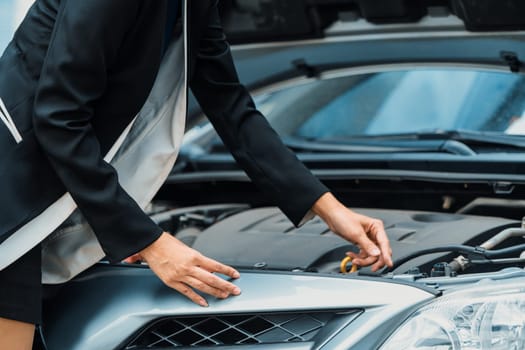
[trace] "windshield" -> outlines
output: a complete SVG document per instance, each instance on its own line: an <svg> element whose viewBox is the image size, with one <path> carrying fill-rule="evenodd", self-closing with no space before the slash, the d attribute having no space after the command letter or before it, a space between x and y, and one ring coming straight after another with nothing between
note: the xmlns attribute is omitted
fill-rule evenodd
<svg viewBox="0 0 525 350"><path fill-rule="evenodd" d="M311 82L256 96L255 100L258 107L266 116L272 125L281 136L292 136L304 139L328 139L367 136L429 132L443 130L459 130L493 132L512 134L525 134L525 77L516 74L471 70L447 69L422 69L418 70L392 71L348 76Z"/></svg>

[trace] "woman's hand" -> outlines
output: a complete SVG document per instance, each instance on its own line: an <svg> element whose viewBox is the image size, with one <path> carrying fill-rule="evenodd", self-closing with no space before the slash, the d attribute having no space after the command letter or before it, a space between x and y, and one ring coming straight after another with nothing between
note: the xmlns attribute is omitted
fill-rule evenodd
<svg viewBox="0 0 525 350"><path fill-rule="evenodd" d="M153 243L137 254L125 260L127 262L133 262L139 259L147 262L150 268L165 284L181 293L200 306L208 306L207 300L194 291L194 289L221 299L227 298L231 295L238 295L241 293L240 289L236 286L213 274L218 273L236 279L240 277L239 272L232 268L204 256L195 250L187 246L171 235L165 232Z"/></svg>
<svg viewBox="0 0 525 350"><path fill-rule="evenodd" d="M367 266L372 265L372 271L376 271L385 266L392 267L392 251L382 221L358 214L350 210L339 202L331 193L326 193L313 205L312 210L324 220L332 231L347 240L359 246L360 250L358 254L351 252L347 252L348 256L352 257L352 263L361 266Z"/></svg>

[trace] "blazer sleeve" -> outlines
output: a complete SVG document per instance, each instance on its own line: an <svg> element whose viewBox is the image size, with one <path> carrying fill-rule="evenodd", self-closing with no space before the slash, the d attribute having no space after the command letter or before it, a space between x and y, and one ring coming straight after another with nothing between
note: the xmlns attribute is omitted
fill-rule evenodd
<svg viewBox="0 0 525 350"><path fill-rule="evenodd" d="M201 107L236 160L258 187L273 198L281 209L295 225L301 224L318 198L328 190L296 157L283 143L264 117L255 107L254 103L246 89L239 81L233 62L230 50L221 25L216 0L210 11L209 23L202 37L190 86Z"/></svg>
<svg viewBox="0 0 525 350"><path fill-rule="evenodd" d="M151 220L119 184L115 169L103 160L101 149L90 122L94 114L94 105L104 94L111 65L117 59L119 45L137 17L140 10L140 0L69 0L61 2L60 7L37 89L35 99L33 123L36 137L43 151L59 177L94 231L101 245L110 261L118 261L146 247L160 236L163 230ZM108 120L109 128L112 120Z"/></svg>

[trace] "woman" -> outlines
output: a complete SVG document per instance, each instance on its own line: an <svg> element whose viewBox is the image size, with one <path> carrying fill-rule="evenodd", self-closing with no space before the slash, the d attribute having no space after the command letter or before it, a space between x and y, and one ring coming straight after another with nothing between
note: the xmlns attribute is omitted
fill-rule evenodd
<svg viewBox="0 0 525 350"><path fill-rule="evenodd" d="M0 348L28 349L31 345L34 325L40 323L40 241L49 235L77 206L93 230L97 243L110 261L119 261L129 256L145 260L162 281L203 307L208 303L194 289L219 298L241 294L235 285L215 276L214 271L238 279L239 273L232 268L203 256L163 231L141 209L159 187L174 161L180 140L186 106L186 89L188 85L229 149L254 182L273 199L294 224L299 225L314 214L319 215L333 231L362 247L354 262L360 265L373 265L374 270L391 263L391 250L381 222L352 212L337 201L329 192L285 147L255 107L244 87L239 83L219 20L216 0L195 0L179 3L166 0L36 0L0 61L0 97L4 105L0 127L0 174L1 178L0 253ZM173 86L169 85L171 76L161 72L178 74ZM167 52L164 44L172 39L173 43ZM167 16L171 5L177 16ZM158 127L168 122L169 128Z"/></svg>

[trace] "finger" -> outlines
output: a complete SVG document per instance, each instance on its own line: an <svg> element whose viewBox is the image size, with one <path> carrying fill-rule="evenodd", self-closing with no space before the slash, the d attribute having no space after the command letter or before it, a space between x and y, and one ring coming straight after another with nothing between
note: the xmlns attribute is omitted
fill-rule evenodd
<svg viewBox="0 0 525 350"><path fill-rule="evenodd" d="M240 276L239 272L233 268L229 266L223 264L217 261L207 257L203 256L202 257L202 261L200 261L200 266L208 271L212 272L216 272L235 279L238 279Z"/></svg>
<svg viewBox="0 0 525 350"><path fill-rule="evenodd" d="M392 267L393 263L392 262L392 251L387 234L384 230L380 230L376 235L376 239L382 253L382 257L385 263L390 267Z"/></svg>
<svg viewBox="0 0 525 350"><path fill-rule="evenodd" d="M238 295L242 292L238 287L231 283L199 267L192 270L191 275L192 277L201 281L211 287L221 291L222 292L226 292L229 294Z"/></svg>
<svg viewBox="0 0 525 350"><path fill-rule="evenodd" d="M351 251L347 251L349 252L346 252L346 255L350 257L353 260L360 257L359 256L357 253Z"/></svg>
<svg viewBox="0 0 525 350"><path fill-rule="evenodd" d="M213 296L220 299L224 299L228 297L230 294L228 291L224 291L210 286L202 281L192 277L188 277L185 279L185 283L193 288L202 292Z"/></svg>
<svg viewBox="0 0 525 350"><path fill-rule="evenodd" d="M353 264L355 264L361 266L368 266L374 264L377 260L378 262L379 257L375 256L369 256L365 258L357 258L353 260Z"/></svg>
<svg viewBox="0 0 525 350"><path fill-rule="evenodd" d="M374 272L378 271L380 269L385 266L385 263L383 257L379 258L377 262L372 265L371 270Z"/></svg>
<svg viewBox="0 0 525 350"><path fill-rule="evenodd" d="M362 249L370 256L378 257L381 253L381 252L377 246L370 240L364 232L358 236L355 243Z"/></svg>
<svg viewBox="0 0 525 350"><path fill-rule="evenodd" d="M167 285L176 290L180 293L185 296L192 301L197 304L204 307L207 307L208 305L207 301L201 296L198 294L187 285L183 283L177 282L172 283Z"/></svg>
<svg viewBox="0 0 525 350"><path fill-rule="evenodd" d="M352 261L362 259L364 259L370 256L364 251L362 250L361 249L359 253L357 253L350 251L345 254L353 259L352 260Z"/></svg>

